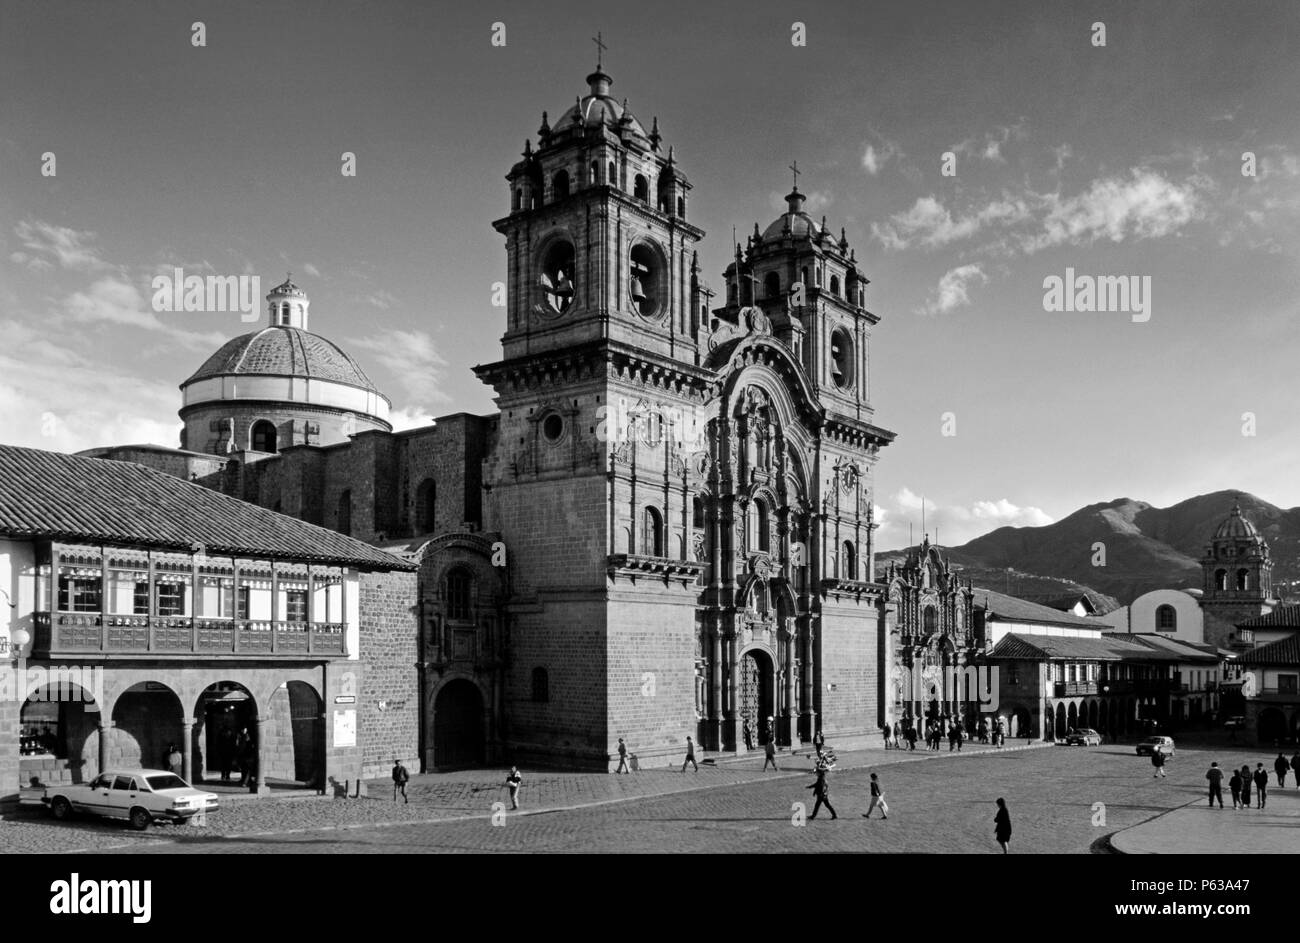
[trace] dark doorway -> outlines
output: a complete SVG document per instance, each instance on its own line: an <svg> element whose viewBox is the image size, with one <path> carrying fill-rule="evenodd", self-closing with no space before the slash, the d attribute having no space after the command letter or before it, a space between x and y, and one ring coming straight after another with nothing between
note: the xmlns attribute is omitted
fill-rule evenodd
<svg viewBox="0 0 1300 943"><path fill-rule="evenodd" d="M196 781L219 781L225 773L237 778L240 772L239 753L241 741L240 734L246 730L251 743L252 757L256 756L257 710L255 702L248 690L236 682L224 681L211 686L200 695L194 731L194 750L192 778Z"/></svg>
<svg viewBox="0 0 1300 943"><path fill-rule="evenodd" d="M773 701L774 687L772 660L765 652L756 649L745 653L741 660L740 697L742 723L749 721L753 744L764 745L770 734L768 720L775 714ZM743 741L736 745L738 749L744 746Z"/></svg>
<svg viewBox="0 0 1300 943"><path fill-rule="evenodd" d="M434 707L434 765L440 768L473 765L484 762L483 708L482 698L477 687L468 680L458 679L449 682L438 692Z"/></svg>

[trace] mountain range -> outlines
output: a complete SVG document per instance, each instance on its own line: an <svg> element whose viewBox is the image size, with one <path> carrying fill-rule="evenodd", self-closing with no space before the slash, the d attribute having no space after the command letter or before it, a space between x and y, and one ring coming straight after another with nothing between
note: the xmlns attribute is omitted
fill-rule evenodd
<svg viewBox="0 0 1300 943"><path fill-rule="evenodd" d="M1149 590L1164 588L1202 588L1201 559L1217 526L1226 518L1237 499L1244 516L1258 529L1269 545L1272 558L1274 595L1291 597L1300 585L1300 508L1282 509L1245 492L1221 491L1193 497L1165 509L1127 498L1089 505L1052 524L1036 527L1003 527L954 548L943 547L943 552L975 585L1028 598L1045 598L1089 590L1114 597L1123 605ZM891 560L903 560L907 549L878 553L878 571ZM1096 543L1105 545L1104 566L1094 564Z"/></svg>

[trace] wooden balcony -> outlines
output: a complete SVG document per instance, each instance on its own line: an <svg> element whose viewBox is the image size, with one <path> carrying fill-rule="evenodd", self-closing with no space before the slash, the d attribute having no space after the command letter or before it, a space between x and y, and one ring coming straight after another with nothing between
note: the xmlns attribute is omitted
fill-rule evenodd
<svg viewBox="0 0 1300 943"><path fill-rule="evenodd" d="M1098 682L1056 682L1055 687L1055 697L1062 697L1096 695L1098 691Z"/></svg>
<svg viewBox="0 0 1300 943"><path fill-rule="evenodd" d="M344 624L195 618L189 617L37 612L34 616L32 655L40 657L70 654L86 655L231 656L262 658L346 657Z"/></svg>

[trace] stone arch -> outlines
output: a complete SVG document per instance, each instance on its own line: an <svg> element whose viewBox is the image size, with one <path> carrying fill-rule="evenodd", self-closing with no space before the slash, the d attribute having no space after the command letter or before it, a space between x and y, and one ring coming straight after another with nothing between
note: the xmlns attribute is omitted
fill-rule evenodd
<svg viewBox="0 0 1300 943"><path fill-rule="evenodd" d="M325 753L324 703L315 686L304 680L292 679L275 685L265 698L268 716L262 725L262 732L267 741L263 752L267 762L266 777L318 786L324 781Z"/></svg>
<svg viewBox="0 0 1300 943"><path fill-rule="evenodd" d="M257 720L261 714L258 700L250 688L226 675L206 685L199 693L195 701L191 736L192 764L192 778L194 782L204 781L210 775L219 776L223 781L229 779L229 774L252 762L257 750ZM246 730L251 742L249 748L244 746L243 735Z"/></svg>
<svg viewBox="0 0 1300 943"><path fill-rule="evenodd" d="M161 682L141 681L130 686L117 697L110 716L113 722L108 741L108 762L116 766L166 769L170 746L182 747L183 729L183 708L179 693Z"/></svg>
<svg viewBox="0 0 1300 943"><path fill-rule="evenodd" d="M430 691L429 702L433 740L432 749L434 766L443 769L481 764L486 759L487 727L490 705L490 694L476 678L462 672L450 672Z"/></svg>
<svg viewBox="0 0 1300 943"><path fill-rule="evenodd" d="M34 778L40 783L86 782L99 772L99 751L100 723L110 717L104 705L97 702L91 689L82 684L62 680L41 685L30 691L19 710L19 772L21 785L29 785Z"/></svg>
<svg viewBox="0 0 1300 943"><path fill-rule="evenodd" d="M1058 702L1056 706L1055 717L1054 735L1056 739L1064 738L1067 727L1067 712L1066 705L1062 702Z"/></svg>

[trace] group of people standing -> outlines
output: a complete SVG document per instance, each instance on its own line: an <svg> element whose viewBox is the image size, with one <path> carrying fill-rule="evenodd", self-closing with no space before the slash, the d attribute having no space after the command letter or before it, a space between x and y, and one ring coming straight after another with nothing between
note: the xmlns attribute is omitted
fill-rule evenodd
<svg viewBox="0 0 1300 943"><path fill-rule="evenodd" d="M1233 769L1228 782L1234 810L1251 808L1252 790L1258 804L1254 808L1263 809L1266 805L1269 777L1263 763L1259 762L1253 772L1246 763L1239 770ZM1285 788L1287 774L1294 771L1296 778L1296 788L1300 790L1300 749L1289 760L1280 751L1273 764L1278 788ZM1208 804L1213 808L1217 799L1219 809L1224 808L1222 789L1224 773L1214 761L1205 776L1209 784Z"/></svg>
<svg viewBox="0 0 1300 943"><path fill-rule="evenodd" d="M929 751L939 751L945 738L949 744L949 752L961 751L962 745L970 736L958 721L940 719L927 721L925 727L925 741ZM886 749L902 749L915 750L920 734L917 727L909 717L902 722L896 721L892 725L884 724L881 729ZM1006 719L998 718L994 724L986 716L976 730L980 743L991 743L1000 748L1005 743Z"/></svg>

